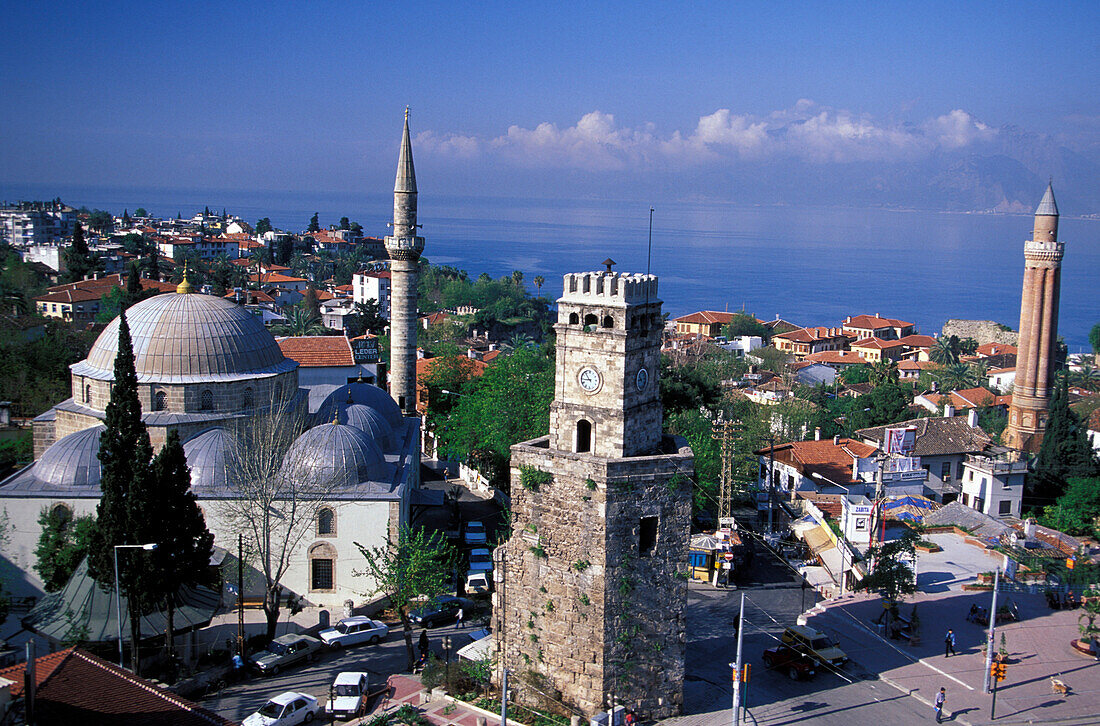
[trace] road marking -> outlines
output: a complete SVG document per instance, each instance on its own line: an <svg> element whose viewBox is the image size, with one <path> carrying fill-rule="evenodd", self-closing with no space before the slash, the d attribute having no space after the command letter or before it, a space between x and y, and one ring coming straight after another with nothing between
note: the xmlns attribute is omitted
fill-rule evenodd
<svg viewBox="0 0 1100 726"><path fill-rule="evenodd" d="M961 680L928 663L924 659L920 659L918 662L927 667L965 687L969 690L974 691L974 688Z"/></svg>

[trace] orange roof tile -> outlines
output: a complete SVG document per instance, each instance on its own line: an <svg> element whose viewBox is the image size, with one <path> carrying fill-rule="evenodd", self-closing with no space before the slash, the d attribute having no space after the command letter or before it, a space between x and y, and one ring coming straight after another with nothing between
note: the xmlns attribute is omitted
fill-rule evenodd
<svg viewBox="0 0 1100 726"><path fill-rule="evenodd" d="M676 318L674 322L680 323L699 324L727 324L731 322L735 314L734 313L714 311L700 311Z"/></svg>
<svg viewBox="0 0 1100 726"><path fill-rule="evenodd" d="M284 357L297 361L301 367L315 367L348 366L354 365L354 361L349 343L343 336L305 336L276 338Z"/></svg>
<svg viewBox="0 0 1100 726"><path fill-rule="evenodd" d="M977 355L984 357L1003 354L1008 354L1017 355L1018 351L1017 347L1012 345L1000 343L985 343L977 347L975 351Z"/></svg>
<svg viewBox="0 0 1100 726"><path fill-rule="evenodd" d="M862 314L852 317L843 324L847 327L865 329L879 329L889 327L906 327L913 326L913 323L894 319L883 318L873 315Z"/></svg>
<svg viewBox="0 0 1100 726"><path fill-rule="evenodd" d="M919 334L913 334L899 338L898 342L904 345L914 348L930 348L936 345L936 339L931 336Z"/></svg>
<svg viewBox="0 0 1100 726"><path fill-rule="evenodd" d="M778 334L773 338L779 338L796 342L810 342L843 337L843 333L839 329L820 326L803 328L785 333Z"/></svg>
<svg viewBox="0 0 1100 726"><path fill-rule="evenodd" d="M306 279L284 275L278 272L271 272L250 275L250 279L254 282L266 284L272 284L292 282L308 282Z"/></svg>
<svg viewBox="0 0 1100 726"><path fill-rule="evenodd" d="M857 352L851 351L833 351L822 351L805 356L805 361L829 364L846 364L850 365L863 364L869 363L862 355Z"/></svg>

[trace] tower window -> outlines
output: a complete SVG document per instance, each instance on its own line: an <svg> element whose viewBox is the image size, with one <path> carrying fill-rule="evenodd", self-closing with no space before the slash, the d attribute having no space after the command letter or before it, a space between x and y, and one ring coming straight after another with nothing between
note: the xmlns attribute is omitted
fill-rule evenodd
<svg viewBox="0 0 1100 726"><path fill-rule="evenodd" d="M592 447L592 423L586 419L582 419L577 422L576 431L576 452L581 453L590 452Z"/></svg>
<svg viewBox="0 0 1100 726"><path fill-rule="evenodd" d="M648 556L654 553L657 544L658 524L658 517L654 516L649 516L640 518L639 529L639 554L642 556Z"/></svg>
<svg viewBox="0 0 1100 726"><path fill-rule="evenodd" d="M608 315L603 318L602 327L605 328L614 328L614 318L610 315Z"/></svg>
<svg viewBox="0 0 1100 726"><path fill-rule="evenodd" d="M598 323L598 317L594 314L589 314L585 315L584 320L584 326L596 326Z"/></svg>
<svg viewBox="0 0 1100 726"><path fill-rule="evenodd" d="M203 389L200 394L200 410L208 411L213 409L213 392L209 389Z"/></svg>
<svg viewBox="0 0 1100 726"><path fill-rule="evenodd" d="M580 321L578 313L574 312L569 314L569 324L575 325L579 324Z"/></svg>

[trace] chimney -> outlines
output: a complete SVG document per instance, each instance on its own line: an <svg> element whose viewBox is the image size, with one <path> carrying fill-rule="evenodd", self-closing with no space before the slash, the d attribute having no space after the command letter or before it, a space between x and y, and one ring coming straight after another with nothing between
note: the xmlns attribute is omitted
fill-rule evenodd
<svg viewBox="0 0 1100 726"><path fill-rule="evenodd" d="M954 406L950 404L946 404L944 411L944 418L951 418L955 416L956 411Z"/></svg>
<svg viewBox="0 0 1100 726"><path fill-rule="evenodd" d="M819 427L815 427L814 434L814 440L816 441L820 441L821 439L821 428Z"/></svg>
<svg viewBox="0 0 1100 726"><path fill-rule="evenodd" d="M476 359L477 357L475 352L473 348L468 348L467 355L468 358L472 359Z"/></svg>
<svg viewBox="0 0 1100 726"><path fill-rule="evenodd" d="M934 392L938 392L938 390L939 386L938 381L933 380L931 383L931 391Z"/></svg>
<svg viewBox="0 0 1100 726"><path fill-rule="evenodd" d="M1034 518L1028 518L1024 520L1024 535L1029 539L1034 539L1037 523Z"/></svg>
<svg viewBox="0 0 1100 726"><path fill-rule="evenodd" d="M833 436L833 442L834 446L839 446L840 444L840 435L838 434Z"/></svg>
<svg viewBox="0 0 1100 726"><path fill-rule="evenodd" d="M967 419L968 425L972 428L977 428L978 424L978 411L974 408L970 408L967 415Z"/></svg>

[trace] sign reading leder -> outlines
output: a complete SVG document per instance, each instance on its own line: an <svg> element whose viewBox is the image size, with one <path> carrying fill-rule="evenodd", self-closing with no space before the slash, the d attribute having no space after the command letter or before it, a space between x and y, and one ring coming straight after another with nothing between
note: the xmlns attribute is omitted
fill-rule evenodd
<svg viewBox="0 0 1100 726"><path fill-rule="evenodd" d="M357 364L376 363L380 360L380 348L378 338L357 338L349 341L351 348L354 362Z"/></svg>

